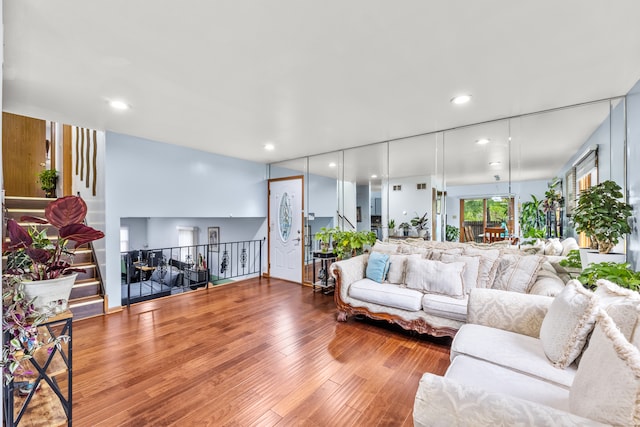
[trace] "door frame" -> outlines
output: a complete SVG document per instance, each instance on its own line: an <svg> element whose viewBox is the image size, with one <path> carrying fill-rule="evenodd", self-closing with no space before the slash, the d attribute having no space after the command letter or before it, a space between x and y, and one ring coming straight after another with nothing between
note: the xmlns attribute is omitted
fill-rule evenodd
<svg viewBox="0 0 640 427"><path fill-rule="evenodd" d="M302 208L300 213L301 229L302 231L300 249L301 271L300 284L304 284L305 252L304 254L305 247L304 245L306 229L304 220L305 206L304 175L295 175L297 176L292 176L277 178L272 178L268 179L267 200L267 208L268 212L267 221L267 271L265 275L267 277L271 277L271 198L271 182L277 182L288 181L300 179L301 181L301 192Z"/></svg>

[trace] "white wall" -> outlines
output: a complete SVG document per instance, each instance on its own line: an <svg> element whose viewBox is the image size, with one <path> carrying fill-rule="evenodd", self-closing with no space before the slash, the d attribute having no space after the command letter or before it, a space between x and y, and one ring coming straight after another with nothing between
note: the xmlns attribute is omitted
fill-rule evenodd
<svg viewBox="0 0 640 427"><path fill-rule="evenodd" d="M396 230L403 221L410 224L412 217L421 216L426 212L430 225L432 218L432 198L431 179L427 176L415 176L389 180L389 219L395 220ZM416 183L426 183L426 190L417 190ZM402 185L402 191L393 191L393 185ZM412 234L416 234L415 230L412 230ZM385 207L383 202L383 209Z"/></svg>
<svg viewBox="0 0 640 427"><path fill-rule="evenodd" d="M308 176L305 176L307 196L308 204L307 208L308 212L314 213L316 217L335 217L338 209L337 202L336 179L312 174Z"/></svg>
<svg viewBox="0 0 640 427"><path fill-rule="evenodd" d="M106 291L109 297L109 307L120 306L120 288L119 230L121 218L236 218L240 217L261 218L266 222L267 208L267 188L266 177L267 169L265 165L115 133L106 132L105 189L108 206L106 218L106 234L107 262ZM224 240L224 230L220 229Z"/></svg>

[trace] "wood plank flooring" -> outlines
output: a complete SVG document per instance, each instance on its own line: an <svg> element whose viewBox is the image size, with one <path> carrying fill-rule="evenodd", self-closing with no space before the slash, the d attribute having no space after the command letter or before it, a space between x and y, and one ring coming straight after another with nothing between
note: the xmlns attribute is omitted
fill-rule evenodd
<svg viewBox="0 0 640 427"><path fill-rule="evenodd" d="M119 313L73 322L73 421L75 426L376 426L412 426L412 407L419 380L424 372L443 374L449 363L449 339L415 335L382 323L351 319L346 324L335 321L334 297L312 292L311 288L284 281L263 278L250 280L137 304Z"/></svg>

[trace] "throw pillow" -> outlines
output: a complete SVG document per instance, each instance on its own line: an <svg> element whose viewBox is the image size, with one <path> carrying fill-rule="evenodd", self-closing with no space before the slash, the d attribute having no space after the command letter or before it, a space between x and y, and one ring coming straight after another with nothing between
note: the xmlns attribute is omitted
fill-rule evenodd
<svg viewBox="0 0 640 427"><path fill-rule="evenodd" d="M386 253L390 254L399 252L399 247L397 246L399 245L382 242L378 240L378 242L377 240L372 248L372 252Z"/></svg>
<svg viewBox="0 0 640 427"><path fill-rule="evenodd" d="M480 257L478 256L452 255L447 253L443 253L440 260L445 263L458 262L463 262L465 265L463 276L463 283L465 294L468 294L476 287L478 280L480 261Z"/></svg>
<svg viewBox="0 0 640 427"><path fill-rule="evenodd" d="M495 289L513 291L523 293L527 293L535 281L538 273L544 261L544 257L537 255L525 255L525 256L509 254L503 254L497 262L496 274L492 288Z"/></svg>
<svg viewBox="0 0 640 427"><path fill-rule="evenodd" d="M570 390L569 403L571 412L581 416L611 425L640 425L640 409L637 404L640 400L640 351L633 345L629 343L617 328L615 323L602 309L597 316L597 323L574 379Z"/></svg>
<svg viewBox="0 0 640 427"><path fill-rule="evenodd" d="M406 277L405 281L408 288L416 289L428 293L446 295L457 298L464 298L463 275L465 264L461 262L447 263L431 260L409 257L406 262Z"/></svg>
<svg viewBox="0 0 640 427"><path fill-rule="evenodd" d="M451 248L447 249L435 248L433 249L432 249L430 254L429 259L434 260L440 260L443 254L446 254L455 256L460 255L464 252L462 248Z"/></svg>
<svg viewBox="0 0 640 427"><path fill-rule="evenodd" d="M477 286L479 288L491 288L495 277L497 265L497 260L500 255L500 251L497 249L480 249L469 246L464 248L464 255L475 256L481 256Z"/></svg>
<svg viewBox="0 0 640 427"><path fill-rule="evenodd" d="M383 282L387 269L387 265L389 258L389 254L385 254L377 252L372 252L369 257L366 269L366 277L370 279L379 283Z"/></svg>
<svg viewBox="0 0 640 427"><path fill-rule="evenodd" d="M572 363L581 352L593 327L598 309L598 297L592 292L584 288L578 280L570 280L560 294L554 298L542 323L540 331L540 338L545 354L555 367L564 369Z"/></svg>
<svg viewBox="0 0 640 427"><path fill-rule="evenodd" d="M563 251L563 247L562 244L558 238L550 238L545 245L544 251L544 255L561 255Z"/></svg>
<svg viewBox="0 0 640 427"><path fill-rule="evenodd" d="M404 282L405 269L406 259L413 255L395 254L390 254L389 257L388 267L388 271L386 277L384 281L388 283L395 284L403 284ZM420 257L420 255L416 255L414 256Z"/></svg>
<svg viewBox="0 0 640 427"><path fill-rule="evenodd" d="M561 243L563 247L562 253L559 255L566 256L567 256L570 251L573 250L579 250L580 248L575 238L571 237L569 237L561 242Z"/></svg>
<svg viewBox="0 0 640 427"><path fill-rule="evenodd" d="M631 340L637 322L638 310L640 306L640 293L622 287L610 281L601 279L596 282L597 287L594 293L598 296L600 305L614 321L627 340Z"/></svg>

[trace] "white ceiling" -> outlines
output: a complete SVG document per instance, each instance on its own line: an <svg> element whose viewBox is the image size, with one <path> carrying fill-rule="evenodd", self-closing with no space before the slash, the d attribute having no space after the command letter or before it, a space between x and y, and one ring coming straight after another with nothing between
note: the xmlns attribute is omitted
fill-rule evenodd
<svg viewBox="0 0 640 427"><path fill-rule="evenodd" d="M469 1L403 0L286 0L168 1L4 0L4 64L3 111L147 138L249 160L267 163L595 100L624 95L640 77L640 1L634 0L604 2L600 0L530 1L497 0ZM534 140L533 131L519 147L522 171L535 170L530 179L552 176L605 116L573 120L548 120L542 138ZM132 106L127 112L112 112L106 101L123 99ZM456 107L448 101L459 93L472 93L472 103ZM459 159L481 158L450 144L447 153L463 152ZM469 165L450 163L453 170L469 170ZM276 149L268 153L262 147L270 141Z"/></svg>

